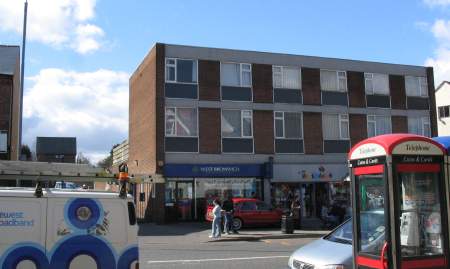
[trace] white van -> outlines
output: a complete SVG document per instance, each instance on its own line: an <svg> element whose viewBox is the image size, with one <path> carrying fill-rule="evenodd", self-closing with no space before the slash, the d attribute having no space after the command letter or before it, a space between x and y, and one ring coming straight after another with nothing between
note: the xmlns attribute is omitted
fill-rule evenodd
<svg viewBox="0 0 450 269"><path fill-rule="evenodd" d="M35 189L17 188L0 188L0 269L134 269L139 268L138 255L136 214L132 197L119 198L117 193L59 189L44 189L40 198L35 197Z"/></svg>

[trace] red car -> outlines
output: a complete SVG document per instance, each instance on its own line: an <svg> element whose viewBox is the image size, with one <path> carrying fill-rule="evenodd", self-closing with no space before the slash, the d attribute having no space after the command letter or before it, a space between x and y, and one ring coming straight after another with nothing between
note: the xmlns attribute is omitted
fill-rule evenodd
<svg viewBox="0 0 450 269"><path fill-rule="evenodd" d="M270 225L279 224L281 220L282 211L278 209L271 209L273 208L260 200L251 198L234 198L232 199L234 206L234 212L233 225L236 230L239 230L241 227L251 225ZM213 219L212 213L213 205L208 205L207 209L206 218L208 221L212 221Z"/></svg>

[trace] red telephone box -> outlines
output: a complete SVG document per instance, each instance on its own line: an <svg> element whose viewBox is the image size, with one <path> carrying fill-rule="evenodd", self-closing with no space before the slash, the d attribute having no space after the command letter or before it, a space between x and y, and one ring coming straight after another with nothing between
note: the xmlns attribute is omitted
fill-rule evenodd
<svg viewBox="0 0 450 269"><path fill-rule="evenodd" d="M402 269L448 268L449 252L448 219L446 193L448 193L444 178L444 160L445 150L442 146L431 139L425 137L407 134L389 134L366 139L354 146L349 153L349 164L351 173L353 197L353 251L355 268Z"/></svg>

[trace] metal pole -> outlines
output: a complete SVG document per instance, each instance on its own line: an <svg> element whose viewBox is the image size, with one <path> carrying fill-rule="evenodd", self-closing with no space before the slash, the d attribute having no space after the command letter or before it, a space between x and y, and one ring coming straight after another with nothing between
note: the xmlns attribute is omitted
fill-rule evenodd
<svg viewBox="0 0 450 269"><path fill-rule="evenodd" d="M28 4L27 0L26 0L24 6L24 15L23 30L22 51L21 67L20 92L20 97L19 118L19 132L18 137L18 152L19 158L21 153L22 139L22 126L23 108L23 104L24 82L24 78L25 56L26 35L27 19L27 8Z"/></svg>

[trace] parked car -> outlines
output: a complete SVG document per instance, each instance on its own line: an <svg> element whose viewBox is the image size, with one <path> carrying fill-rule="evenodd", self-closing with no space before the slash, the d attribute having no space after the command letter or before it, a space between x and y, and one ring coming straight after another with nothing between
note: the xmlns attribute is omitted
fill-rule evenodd
<svg viewBox="0 0 450 269"><path fill-rule="evenodd" d="M352 241L353 237L352 230L352 219L350 218L327 235L304 246L298 249L290 256L288 264L288 269L309 269L313 268L328 269L348 269L353 268L353 258ZM364 249L376 248L384 242L384 219L381 211L364 212L362 219L368 229L363 232L362 244Z"/></svg>
<svg viewBox="0 0 450 269"><path fill-rule="evenodd" d="M272 225L279 224L281 220L282 212L281 210L273 208L262 201L257 199L249 198L234 198L232 199L234 206L234 211L233 225L236 230L240 229L244 226L268 225ZM207 208L206 219L211 222L213 219L212 213L213 205L208 205Z"/></svg>
<svg viewBox="0 0 450 269"><path fill-rule="evenodd" d="M78 185L73 182L59 181L55 183L55 189L71 189L75 190L77 189L81 189Z"/></svg>

